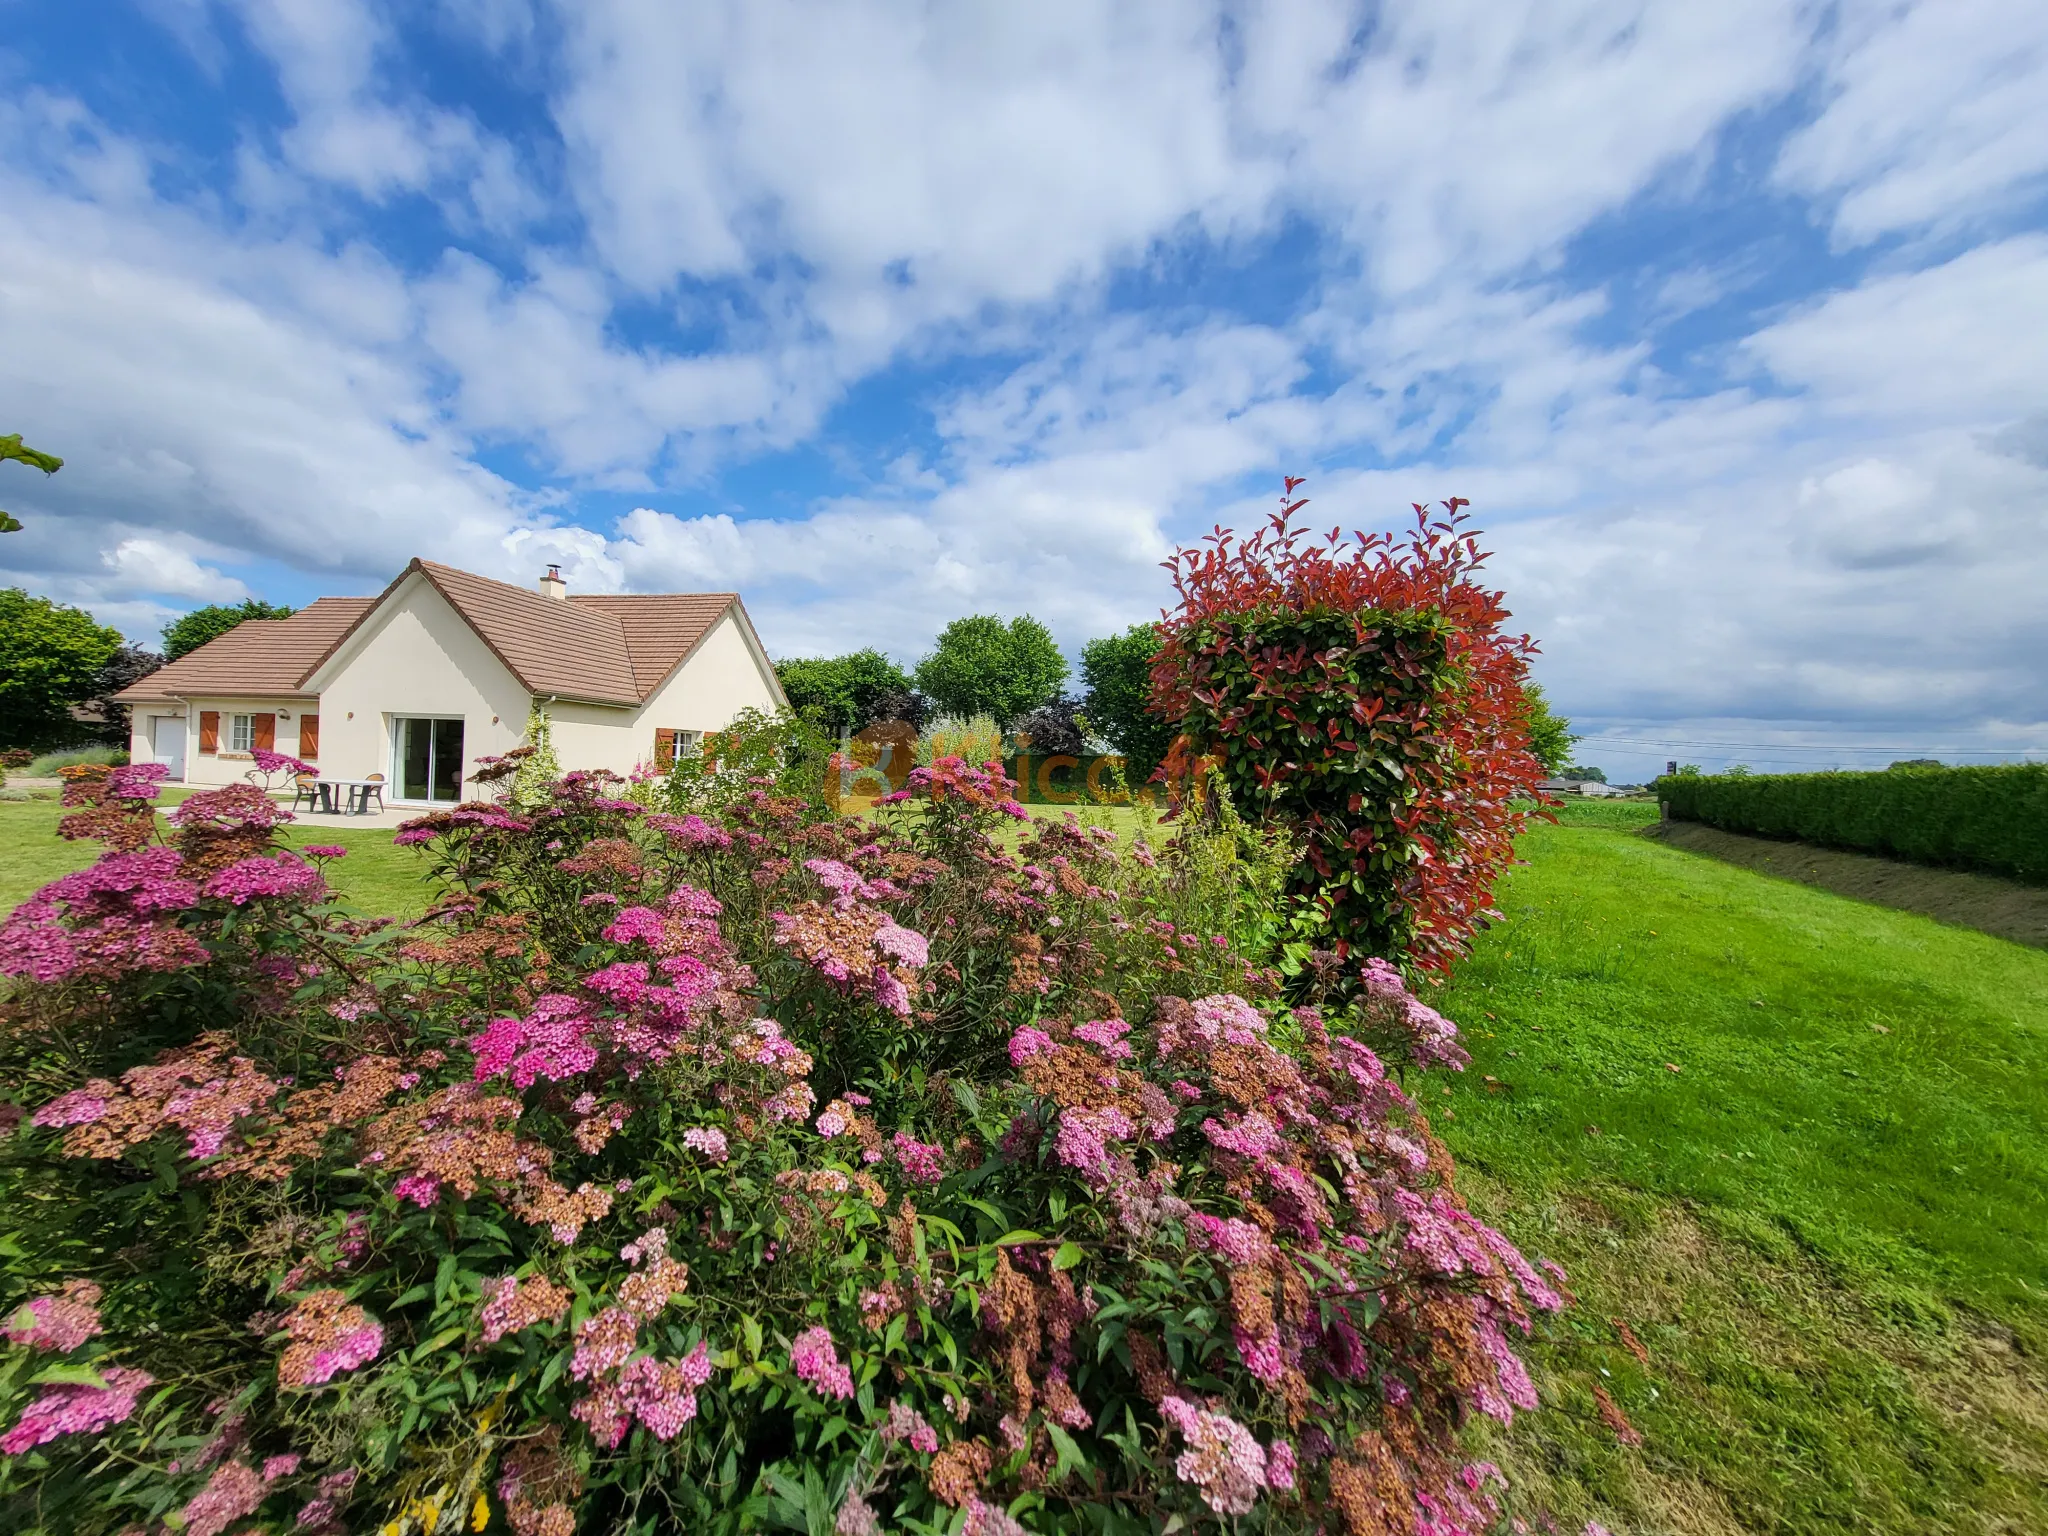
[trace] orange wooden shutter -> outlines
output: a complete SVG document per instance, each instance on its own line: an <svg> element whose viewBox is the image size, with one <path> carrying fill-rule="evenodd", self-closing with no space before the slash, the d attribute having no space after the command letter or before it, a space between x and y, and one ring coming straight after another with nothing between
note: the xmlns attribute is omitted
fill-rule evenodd
<svg viewBox="0 0 2048 1536"><path fill-rule="evenodd" d="M317 760L319 747L319 718L317 714L304 714L300 716L299 731L299 756L303 761L312 762Z"/></svg>
<svg viewBox="0 0 2048 1536"><path fill-rule="evenodd" d="M658 728L655 733L654 764L657 769L666 770L672 767L675 759L675 743L678 731L668 728Z"/></svg>
<svg viewBox="0 0 2048 1536"><path fill-rule="evenodd" d="M217 753L219 749L219 737L220 715L218 711L202 711L200 715L199 750L203 753Z"/></svg>
<svg viewBox="0 0 2048 1536"><path fill-rule="evenodd" d="M270 751L275 749L275 738L276 716L272 713L257 713L252 716L252 749Z"/></svg>

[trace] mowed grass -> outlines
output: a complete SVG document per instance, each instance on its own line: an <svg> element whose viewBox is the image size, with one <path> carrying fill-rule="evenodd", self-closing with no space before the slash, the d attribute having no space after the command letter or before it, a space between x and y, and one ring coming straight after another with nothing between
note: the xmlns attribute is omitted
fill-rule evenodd
<svg viewBox="0 0 2048 1536"><path fill-rule="evenodd" d="M2048 1033L2048 954L1687 855L1624 829L1655 817L1654 807L1589 803L1531 830L1497 897L1504 917L1436 1001L1463 1026L1475 1059L1467 1074L1426 1088L1473 1201L1530 1250L1557 1258L1571 1273L1579 1301L1533 1350L1547 1407L1489 1441L1529 1497L1573 1522L1594 1515L1615 1532L2048 1531Z"/></svg>
<svg viewBox="0 0 2048 1536"><path fill-rule="evenodd" d="M418 916L434 895L425 877L426 861L418 849L393 846L391 829L341 829L289 825L282 830L287 845L320 844L345 847L347 855L326 865L329 882L348 905L363 915ZM0 800L0 916L48 882L91 863L103 849L97 843L59 839L55 830L63 811L55 800ZM166 790L158 803L166 809L178 802L187 790Z"/></svg>

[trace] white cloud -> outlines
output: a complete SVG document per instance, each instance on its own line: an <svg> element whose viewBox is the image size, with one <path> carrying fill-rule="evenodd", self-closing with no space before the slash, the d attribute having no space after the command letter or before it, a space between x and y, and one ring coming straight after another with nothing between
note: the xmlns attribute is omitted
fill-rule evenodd
<svg viewBox="0 0 2048 1536"><path fill-rule="evenodd" d="M2039 196L2048 182L2048 10L2031 0L1864 0L1841 7L1825 82L1832 99L1817 120L1789 141L1776 171L1782 183L1801 192L1837 196L1834 231L1845 243L1861 243L1895 231L1938 230L2010 212L2021 199Z"/></svg>
<svg viewBox="0 0 2048 1536"><path fill-rule="evenodd" d="M1168 593L1157 562L1213 521L1257 518L1280 472L1312 472L1313 524L1385 525L1411 502L1462 493L1477 503L1519 613L1546 641L1542 674L1566 709L1610 719L2048 721L2040 678L2047 474L2048 239L2005 228L2046 165L2039 8L1995 4L1670 6L1620 0L1117 6L1085 0L1010 9L584 0L543 17L523 0L449 0L426 21L389 5L235 0L243 27L276 68L289 120L243 132L230 189L174 200L183 150L124 138L54 91L0 109L0 395L21 403L15 425L72 460L57 480L8 493L32 525L0 551L42 589L153 618L152 599L228 590L220 565L266 560L364 590L420 552L524 581L556 559L580 589L739 586L778 653L878 642L908 660L957 612L1035 612L1070 644L1152 614ZM1590 227L1684 207L1742 114L1793 101L1804 83L1822 104L1775 162L1777 183L1846 241L1919 235L1853 288L1810 296L1759 247L1656 271L1645 332L1606 342L1607 294L1567 281L1566 248ZM408 23L483 54L560 137L499 138L464 101L431 99L406 55ZM839 457L840 479L794 513L662 510L679 486L721 497L721 468L798 446ZM1180 257L1223 267L1306 225L1318 267L1297 303L1173 296ZM893 364L924 370L911 441L822 439L847 392ZM1754 287L1784 304L1716 348L1735 383L1664 354L1659 327ZM154 0L195 56L221 69L219 19L198 0ZM569 523L580 494L626 492L643 504L609 527ZM1113 280L1138 270L1166 301L1113 312Z"/></svg>
<svg viewBox="0 0 2048 1536"><path fill-rule="evenodd" d="M242 581L198 562L191 554L157 539L130 536L102 557L104 563L130 591L189 598L202 603L236 602L253 595Z"/></svg>

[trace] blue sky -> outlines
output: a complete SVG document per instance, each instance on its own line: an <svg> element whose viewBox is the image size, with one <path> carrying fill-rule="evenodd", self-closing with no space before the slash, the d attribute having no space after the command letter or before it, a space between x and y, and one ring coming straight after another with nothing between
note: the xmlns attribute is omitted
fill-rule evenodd
<svg viewBox="0 0 2048 1536"><path fill-rule="evenodd" d="M1415 500L1470 497L1517 617L1544 645L1538 675L1613 778L1640 778L1666 759L1779 767L2048 750L2048 10L2021 0L1689 6L1602 1L988 7L641 0L119 0L72 8L0 1L0 425L69 461L51 481L6 466L0 500L30 525L0 544L0 580L86 606L141 639L197 601L374 591L416 553L523 582L556 559L579 590L738 588L780 655L877 644L909 662L959 613L1032 611L1072 649L1169 601L1160 559L1216 522L1248 524L1289 472L1308 475L1317 525L1388 526Z"/></svg>

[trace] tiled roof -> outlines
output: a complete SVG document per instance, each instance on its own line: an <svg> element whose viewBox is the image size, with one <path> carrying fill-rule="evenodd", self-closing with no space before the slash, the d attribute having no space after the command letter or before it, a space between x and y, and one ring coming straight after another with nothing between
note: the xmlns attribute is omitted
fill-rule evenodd
<svg viewBox="0 0 2048 1536"><path fill-rule="evenodd" d="M637 704L641 699L625 628L617 617L430 561L413 562L462 616L529 692L538 696L557 695L578 700L625 705Z"/></svg>
<svg viewBox="0 0 2048 1536"><path fill-rule="evenodd" d="M636 705L651 695L738 599L733 593L577 596L565 601L438 563L417 559L377 598L322 598L286 621L249 621L116 696L124 700L210 695L263 696L296 694L379 604L415 571L433 585L530 694L624 706Z"/></svg>
<svg viewBox="0 0 2048 1536"><path fill-rule="evenodd" d="M377 599L325 597L281 620L246 620L224 634L124 689L114 697L122 703L202 696L249 697L289 697L298 695L305 676L334 643L374 606Z"/></svg>
<svg viewBox="0 0 2048 1536"><path fill-rule="evenodd" d="M737 600L736 593L704 594L604 595L572 596L568 604L611 617L621 625L629 652L634 684L640 701L650 696Z"/></svg>

